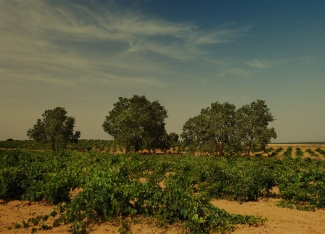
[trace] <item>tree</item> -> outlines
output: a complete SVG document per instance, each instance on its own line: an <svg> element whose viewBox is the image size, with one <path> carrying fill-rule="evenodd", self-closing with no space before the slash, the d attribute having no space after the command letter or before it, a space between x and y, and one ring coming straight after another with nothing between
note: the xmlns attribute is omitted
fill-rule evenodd
<svg viewBox="0 0 325 234"><path fill-rule="evenodd" d="M214 152L223 157L226 144L232 144L234 134L235 118L235 109L236 109L235 105L226 102L223 104L216 102L212 103L210 108L202 109L201 114L207 115L208 121L208 128L207 130L208 134L208 138L212 141Z"/></svg>
<svg viewBox="0 0 325 234"><path fill-rule="evenodd" d="M192 118L191 117L188 121L187 120L183 126L181 137L183 140L184 145L191 148L192 149L197 149L201 152L204 145L209 141L208 136L207 130L208 122L206 116L202 115L199 115Z"/></svg>
<svg viewBox="0 0 325 234"><path fill-rule="evenodd" d="M235 106L227 102L223 104L216 102L211 104L211 107L206 108L201 110L200 115L190 119L184 124L183 128L183 132L181 135L182 138L187 145L193 145L198 147L199 151L204 153L205 152L221 155L224 155L224 149L226 144L230 143L233 138L234 131L235 117Z"/></svg>
<svg viewBox="0 0 325 234"><path fill-rule="evenodd" d="M46 110L42 115L43 119L37 119L37 123L32 128L27 131L27 135L29 139L33 139L39 143L46 143L51 142L51 150L57 150L60 148L65 148L68 142L77 142L80 136L80 131L74 132L75 119L66 115L67 113L65 109L61 107L57 107L52 110Z"/></svg>
<svg viewBox="0 0 325 234"><path fill-rule="evenodd" d="M268 123L274 121L274 118L265 104L266 101L258 100L248 105L246 105L237 110L233 104L227 103L221 104L218 102L212 103L210 107L201 110L200 115L194 117L185 122L181 136L186 146L196 147L199 152L220 155L224 155L225 150L238 154L263 151L270 142L271 138L277 138L274 128L268 128Z"/></svg>
<svg viewBox="0 0 325 234"><path fill-rule="evenodd" d="M250 105L246 105L237 110L236 115L236 124L237 128L236 131L236 140L239 144L238 147L239 151L248 155L250 152L254 153L260 151L265 151L266 147L270 142L272 137L276 139L277 135L274 128L268 128L269 123L275 120L273 116L270 112L270 109L266 107L265 101L261 100L257 100L256 102L252 102Z"/></svg>
<svg viewBox="0 0 325 234"><path fill-rule="evenodd" d="M114 107L105 118L105 120L102 126L105 132L111 135L121 146L125 147L126 152L132 150L137 151L145 149L151 150L160 149L169 149L168 135L165 129L165 124L164 120L168 117L166 109L157 101L151 102L147 100L145 96L134 95L131 99L119 97L119 101L114 104Z"/></svg>
<svg viewBox="0 0 325 234"><path fill-rule="evenodd" d="M168 134L168 138L170 143L170 145L177 144L179 141L179 135L176 133L172 132Z"/></svg>

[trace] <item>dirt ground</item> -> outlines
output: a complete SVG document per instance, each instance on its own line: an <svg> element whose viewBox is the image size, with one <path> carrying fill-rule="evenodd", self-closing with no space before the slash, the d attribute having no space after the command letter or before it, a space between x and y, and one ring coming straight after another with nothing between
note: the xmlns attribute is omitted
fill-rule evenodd
<svg viewBox="0 0 325 234"><path fill-rule="evenodd" d="M211 200L212 204L229 212L233 213L262 216L268 219L264 226L254 227L249 227L246 225L239 225L233 233L238 234L276 233L281 234L289 234L325 233L325 210L316 210L315 212L303 211L277 207L276 204L279 199L270 198L272 199L262 199L257 202L247 202L240 204L236 202L224 200ZM21 222L37 215L44 215L51 211L54 207L41 203L34 203L17 201L13 201L6 203L0 202L0 233L7 233L9 234L20 233L24 234L31 233L31 228L27 229L22 228L18 229L13 228L8 230L9 226L13 227L15 222ZM141 223L131 224L131 231L135 234L145 234L162 233L171 234L182 233L181 227L177 225L167 227L163 229L157 227L153 220L139 217L138 220ZM118 233L120 225L114 222L106 223L99 222L91 226L90 233ZM36 233L68 233L69 226L61 226L50 230L40 230Z"/></svg>
<svg viewBox="0 0 325 234"><path fill-rule="evenodd" d="M325 210L316 210L315 212L294 210L292 209L277 207L276 204L279 199L264 199L257 202L247 202L240 204L224 200L213 200L212 204L231 213L237 213L249 215L256 215L265 217L269 220L262 226L256 227L250 227L242 225L237 228L233 233L236 234L262 234L266 233L287 234L318 234L325 233Z"/></svg>

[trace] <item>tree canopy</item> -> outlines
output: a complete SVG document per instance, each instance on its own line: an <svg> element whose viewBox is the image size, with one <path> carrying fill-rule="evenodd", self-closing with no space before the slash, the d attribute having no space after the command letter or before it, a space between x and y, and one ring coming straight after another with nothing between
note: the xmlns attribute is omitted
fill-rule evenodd
<svg viewBox="0 0 325 234"><path fill-rule="evenodd" d="M179 135L176 133L172 132L168 134L168 138L170 145L177 144L179 141Z"/></svg>
<svg viewBox="0 0 325 234"><path fill-rule="evenodd" d="M201 114L193 118L191 118L184 124L183 128L183 132L181 136L188 145L193 145L197 147L199 151L203 152L216 153L220 155L224 155L224 150L225 144L229 143L233 134L233 131L235 123L235 106L231 104L227 103L221 104L219 102L211 103L211 107L206 108L201 110Z"/></svg>
<svg viewBox="0 0 325 234"><path fill-rule="evenodd" d="M29 139L33 139L37 142L42 143L46 143L51 142L51 150L56 150L60 148L65 148L68 142L77 142L80 136L80 131L76 131L74 134L74 129L75 121L74 117L67 116L67 111L61 107L57 107L52 110L46 110L42 115L43 119L37 119L37 123L32 128L27 131L27 135Z"/></svg>
<svg viewBox="0 0 325 234"><path fill-rule="evenodd" d="M256 102L253 102L249 105L245 105L236 111L236 116L237 124L236 135L236 139L239 145L241 151L246 152L247 155L250 152L256 152L265 150L266 146L270 143L270 138L276 138L277 136L274 128L268 128L269 122L273 122L275 120L271 113L270 114L270 109L266 107L265 101L261 100L257 100Z"/></svg>
<svg viewBox="0 0 325 234"><path fill-rule="evenodd" d="M185 144L192 147L195 146L197 150L203 153L207 153L219 155L224 155L225 149L227 146L227 150L238 154L254 152L265 150L267 144L270 143L271 138L276 138L276 134L274 128L268 128L268 123L274 121L274 118L265 104L266 101L258 100L237 110L234 104L226 103L222 104L218 102L212 103L210 107L201 110L201 113L185 122L181 136Z"/></svg>
<svg viewBox="0 0 325 234"><path fill-rule="evenodd" d="M168 117L166 109L157 101L151 102L144 96L135 95L131 98L126 98L120 97L118 102L115 103L113 108L105 118L105 120L102 126L105 132L111 135L116 140L119 145L125 147L126 152L132 150L137 151L145 149L151 150L160 149L165 149L169 148L168 136L165 127L164 119Z"/></svg>

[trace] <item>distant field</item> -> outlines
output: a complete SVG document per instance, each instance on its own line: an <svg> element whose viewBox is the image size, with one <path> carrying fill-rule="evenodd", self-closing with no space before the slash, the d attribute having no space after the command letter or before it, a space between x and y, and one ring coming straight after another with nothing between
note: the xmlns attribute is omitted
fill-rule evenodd
<svg viewBox="0 0 325 234"><path fill-rule="evenodd" d="M321 142L313 142L309 143L273 143L268 145L268 149L272 149L275 151L278 149L282 148L283 150L277 154L281 156L285 154L285 152L288 152L288 154L294 157L299 155L305 157L314 157L323 158L325 157L324 153L325 149L325 143ZM292 149L290 153L290 148Z"/></svg>
<svg viewBox="0 0 325 234"><path fill-rule="evenodd" d="M292 146L303 145L301 146L308 145L320 145L325 146L325 142L300 142L294 143L296 142L291 143L293 142L290 142L286 143L271 143L268 145L279 145L283 146L282 145Z"/></svg>
<svg viewBox="0 0 325 234"><path fill-rule="evenodd" d="M291 147L292 148L291 153L293 157L299 155L299 151L297 155L297 150L302 152L302 156L311 157L316 157L320 156L325 159L325 157L323 154L325 150L325 142L289 142L287 143L272 143L268 145L268 152L263 152L251 153L250 156L260 154L264 156L276 155L281 156ZM67 149L70 151L85 152L97 152L116 153L120 154L124 150L112 143L115 143L111 140L92 140L81 139L77 144L73 143L68 145ZM45 151L50 150L49 144L39 144L34 141L30 140L26 140L20 141L17 140L13 141L0 141L0 149L9 149L34 150L38 150ZM185 154L184 149L179 151L174 147L165 152L160 151L162 150L157 150L155 154L163 154L167 153L176 154ZM149 153L145 149L142 153Z"/></svg>
<svg viewBox="0 0 325 234"><path fill-rule="evenodd" d="M268 148L278 148L280 147L285 148L292 147L293 149L296 148L302 148L300 149L307 148L305 149L311 148L315 148L315 149L319 147L319 148L323 148L325 147L325 143L272 143L268 145Z"/></svg>
<svg viewBox="0 0 325 234"><path fill-rule="evenodd" d="M272 147L275 148L281 147L284 148L290 147L295 148L315 148L315 149L319 147L319 148L323 148L325 147L325 143L270 143L272 144L268 144L268 148Z"/></svg>

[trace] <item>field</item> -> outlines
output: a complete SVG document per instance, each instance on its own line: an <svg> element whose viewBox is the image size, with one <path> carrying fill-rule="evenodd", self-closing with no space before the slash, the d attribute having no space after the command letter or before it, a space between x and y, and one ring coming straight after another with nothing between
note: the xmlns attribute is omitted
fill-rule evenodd
<svg viewBox="0 0 325 234"><path fill-rule="evenodd" d="M151 155L123 154L115 155L92 150L84 152L67 151L57 152L8 149L0 150L0 233L70 233L153 233L212 233L216 232L251 233L325 233L325 176L324 145L284 145L270 145L267 155L251 157L223 157L180 155Z"/></svg>
<svg viewBox="0 0 325 234"><path fill-rule="evenodd" d="M279 148L283 148L283 152L284 152L289 148L291 147L292 149L292 155L295 156L297 151L297 149L301 149L302 152L305 157L311 157L310 153L308 153L309 149L316 152L317 155L322 156L322 154L318 153L316 151L318 148L323 149L325 148L325 144L313 143L315 144L306 143L304 144L298 143L296 144L269 144L268 147L271 148L277 149Z"/></svg>

